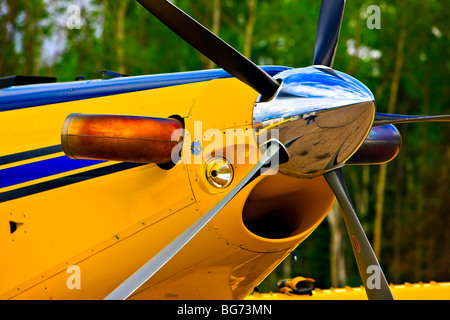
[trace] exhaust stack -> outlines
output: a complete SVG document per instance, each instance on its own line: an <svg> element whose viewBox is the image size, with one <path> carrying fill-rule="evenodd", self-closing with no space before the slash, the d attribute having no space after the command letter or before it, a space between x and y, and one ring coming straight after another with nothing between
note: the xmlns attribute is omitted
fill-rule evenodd
<svg viewBox="0 0 450 320"><path fill-rule="evenodd" d="M180 120L169 118L157 118L115 115L100 115L75 113L68 116L64 122L62 130L61 139L63 150L68 157L74 159L86 159L163 164L171 162L173 151L177 156L180 150L179 143L182 139L182 129L182 124Z"/></svg>

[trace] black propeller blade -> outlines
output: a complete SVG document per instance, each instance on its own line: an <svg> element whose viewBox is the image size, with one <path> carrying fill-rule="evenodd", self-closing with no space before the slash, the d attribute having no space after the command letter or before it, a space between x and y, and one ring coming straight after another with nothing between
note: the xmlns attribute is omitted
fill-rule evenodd
<svg viewBox="0 0 450 320"><path fill-rule="evenodd" d="M365 287L367 296L370 300L374 299L379 300L392 300L393 298L391 291L377 259L362 227L355 211L346 187L341 168L324 174L325 179L333 191L341 207L344 219L357 263L361 278ZM372 279L368 278L375 277Z"/></svg>
<svg viewBox="0 0 450 320"><path fill-rule="evenodd" d="M315 51L313 63L315 65L322 65L332 67L337 47L345 5L345 0L323 0L321 6L316 36Z"/></svg>
<svg viewBox="0 0 450 320"><path fill-rule="evenodd" d="M275 94L280 84L264 71L236 50L178 8L166 0L136 0L158 19L188 43L197 50L226 71L251 87L261 94L261 101L269 100Z"/></svg>
<svg viewBox="0 0 450 320"><path fill-rule="evenodd" d="M379 126L387 124L405 123L420 122L433 122L446 121L450 121L450 115L442 115L420 116L402 115L388 114L378 113L378 111L375 115L373 126Z"/></svg>

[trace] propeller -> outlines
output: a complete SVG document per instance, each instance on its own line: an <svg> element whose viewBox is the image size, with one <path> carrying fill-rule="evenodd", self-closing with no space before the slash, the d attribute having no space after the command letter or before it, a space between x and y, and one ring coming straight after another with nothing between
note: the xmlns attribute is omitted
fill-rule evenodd
<svg viewBox="0 0 450 320"><path fill-rule="evenodd" d="M316 33L316 38L315 51L313 63L315 65L322 65L332 67L337 47L341 27L345 4L345 0L323 0L320 11L318 25Z"/></svg>
<svg viewBox="0 0 450 320"><path fill-rule="evenodd" d="M261 169L275 158L279 157L280 168L287 164L291 165L289 174L299 178L323 175L340 205L359 270L369 299L393 299L388 283L357 216L349 195L341 169L358 149L363 153L371 148L371 143L365 144L365 150L360 148L372 127L404 122L449 121L450 116L411 116L376 113L372 94L364 86L348 76L331 69L336 52L345 4L345 0L323 0L318 21L313 68L306 68L297 74L297 78L288 78L297 71L286 71L280 88L280 83L248 59L168 1L164 0L136 0L147 10L192 46L222 68L260 93L262 104L255 106L254 116L268 106L272 122L261 116L259 123L255 120L261 130L265 125L275 128L281 128L280 141L271 144L259 162L219 203L138 270L110 294L105 299L125 299L149 279L177 253L247 185L261 174ZM400 146L398 134L386 135L372 144L379 148L385 143L394 145L391 159L395 156ZM298 92L299 87L317 89L317 88L305 86L305 81L315 86L313 79L324 82L320 83L319 91L311 90L302 94ZM310 162L304 160L307 154L316 157L319 168L312 170L307 166ZM304 146L306 140L309 149L299 150L289 158L288 153L290 147L294 151L295 144ZM375 285L369 283L371 279L370 272L377 272L378 278ZM305 101L311 105L296 107ZM292 114L292 110L302 110L302 113ZM290 92L284 84L290 82ZM301 161L303 156L304 162L299 165L294 162ZM323 94L322 99L317 98L316 94ZM370 158L362 155L362 159Z"/></svg>
<svg viewBox="0 0 450 320"><path fill-rule="evenodd" d="M422 122L441 122L439 121L445 122L450 121L450 115L445 115L423 116L400 115L379 113L377 112L375 115L373 126L379 126L387 124L405 123Z"/></svg>
<svg viewBox="0 0 450 320"><path fill-rule="evenodd" d="M269 100L277 91L280 84L264 71L236 50L167 0L136 0L159 20L193 47L212 61L229 73L254 89L261 95L261 100Z"/></svg>
<svg viewBox="0 0 450 320"><path fill-rule="evenodd" d="M351 243L353 251L361 277L363 281L369 300L392 300L393 298L389 285L382 271L381 267L368 239L362 227L355 211L344 180L341 168L325 173L324 176L331 189L332 189L342 209L342 212ZM369 278L372 274L372 272L376 272L376 285L369 285Z"/></svg>
<svg viewBox="0 0 450 320"><path fill-rule="evenodd" d="M277 140L271 140L266 151L263 155L260 160L240 182L217 203L210 211L205 214L191 226L145 264L108 295L104 300L122 300L126 299L149 279L169 261L199 232L248 184L255 179L260 176L263 171L264 167L268 167L276 158L280 164L288 160L288 156L283 146Z"/></svg>

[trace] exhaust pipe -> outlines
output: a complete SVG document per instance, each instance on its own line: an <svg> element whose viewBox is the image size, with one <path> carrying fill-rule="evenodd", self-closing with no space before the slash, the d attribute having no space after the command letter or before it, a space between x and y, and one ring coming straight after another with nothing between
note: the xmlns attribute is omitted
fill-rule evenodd
<svg viewBox="0 0 450 320"><path fill-rule="evenodd" d="M62 149L68 157L74 159L86 159L146 163L166 164L172 161L172 152L178 155L181 150L182 130L183 126L181 121L171 118L158 118L131 116L85 114L75 113L68 116L64 122L61 137Z"/></svg>
<svg viewBox="0 0 450 320"><path fill-rule="evenodd" d="M360 147L345 164L350 165L371 165L387 163L395 158L401 149L402 141L400 133L396 127L392 125L384 125L382 126L372 127L366 139Z"/></svg>

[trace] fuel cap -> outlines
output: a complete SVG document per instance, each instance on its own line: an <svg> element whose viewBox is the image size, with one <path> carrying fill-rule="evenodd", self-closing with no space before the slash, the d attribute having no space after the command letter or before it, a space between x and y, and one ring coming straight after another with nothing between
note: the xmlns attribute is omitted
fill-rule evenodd
<svg viewBox="0 0 450 320"><path fill-rule="evenodd" d="M213 187L220 188L224 188L228 186L232 182L233 176L233 169L231 165L225 158L221 157L215 157L211 159L206 163L206 169L205 173L208 181Z"/></svg>

